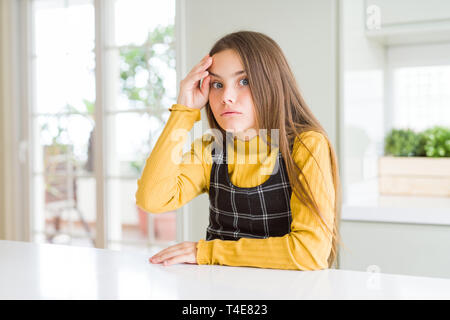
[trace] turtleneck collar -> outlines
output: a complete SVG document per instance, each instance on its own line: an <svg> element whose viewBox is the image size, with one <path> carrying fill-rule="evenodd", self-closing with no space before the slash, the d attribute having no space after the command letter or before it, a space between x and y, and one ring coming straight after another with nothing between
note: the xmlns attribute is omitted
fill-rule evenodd
<svg viewBox="0 0 450 320"><path fill-rule="evenodd" d="M231 144L231 140L227 140L227 154L229 155L234 153L235 158L238 157L238 158L243 157L246 159L245 162L254 161L250 159L260 159L256 161L264 161L269 156L271 152L277 152L278 148L271 149L261 136L257 135L247 140L243 140L233 136L233 144Z"/></svg>

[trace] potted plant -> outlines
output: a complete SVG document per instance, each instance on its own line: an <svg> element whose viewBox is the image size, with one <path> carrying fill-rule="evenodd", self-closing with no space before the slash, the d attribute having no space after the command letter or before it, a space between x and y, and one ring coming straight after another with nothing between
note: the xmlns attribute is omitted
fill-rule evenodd
<svg viewBox="0 0 450 320"><path fill-rule="evenodd" d="M450 197L450 128L440 126L436 126L421 132L417 132L411 129L392 129L385 138L385 155L379 158L379 190L382 195L438 196L441 197Z"/></svg>

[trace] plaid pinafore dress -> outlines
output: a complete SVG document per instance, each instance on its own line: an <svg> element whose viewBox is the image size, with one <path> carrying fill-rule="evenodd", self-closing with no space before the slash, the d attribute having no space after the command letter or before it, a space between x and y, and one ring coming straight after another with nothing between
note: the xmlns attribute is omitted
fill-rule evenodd
<svg viewBox="0 0 450 320"><path fill-rule="evenodd" d="M238 187L231 183L228 172L226 140L222 139L222 148L217 148L217 143L212 150L212 166L210 176L209 201L209 223L206 234L206 240L220 239L225 240L237 240L241 238L257 238L280 237L290 232L292 217L290 205L291 193L291 188L282 154L279 150L273 172L265 182L255 187L247 188Z"/></svg>

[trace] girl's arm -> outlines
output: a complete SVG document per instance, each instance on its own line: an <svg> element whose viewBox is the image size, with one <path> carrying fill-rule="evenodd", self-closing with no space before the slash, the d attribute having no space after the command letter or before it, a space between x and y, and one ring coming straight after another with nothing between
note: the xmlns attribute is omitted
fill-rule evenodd
<svg viewBox="0 0 450 320"><path fill-rule="evenodd" d="M137 180L138 188L136 194L136 204L145 211L153 213L159 213L174 210L180 207L205 191L206 187L206 182L204 170L201 160L194 151L194 142L191 146L191 151L184 154L180 163L176 163L172 158L174 154L181 155L182 149L187 137L187 133L191 130L195 122L201 119L200 109L195 109L179 104L175 104L168 110L172 111L169 118L149 157L148 157L140 179Z"/></svg>
<svg viewBox="0 0 450 320"><path fill-rule="evenodd" d="M293 193L290 201L292 214L291 232L281 237L271 237L263 239L242 238L236 241L215 239L210 241L200 240L197 245L197 264L216 264L234 266L244 266L281 269L306 270L314 270L328 268L327 260L330 253L332 242L330 237L324 232L310 209L300 202ZM332 228L334 216L334 189L332 177L329 148L324 136L316 132L309 132L301 139L315 157L319 165L320 169L313 158L302 144L297 141L294 147L294 159L304 173L319 207L322 211L328 225ZM304 184L303 175L300 180Z"/></svg>

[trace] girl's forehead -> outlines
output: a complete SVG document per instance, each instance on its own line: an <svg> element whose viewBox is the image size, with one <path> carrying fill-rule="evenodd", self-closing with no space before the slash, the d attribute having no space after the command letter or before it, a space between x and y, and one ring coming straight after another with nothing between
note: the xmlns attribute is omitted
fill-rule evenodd
<svg viewBox="0 0 450 320"><path fill-rule="evenodd" d="M210 75L211 75L218 78L234 78L238 76L246 73L245 70L239 70L234 72L233 72L227 76L222 76L224 75L217 74L211 71L209 71Z"/></svg>
<svg viewBox="0 0 450 320"><path fill-rule="evenodd" d="M226 66L230 65L234 65L241 66L242 68L242 63L239 55L233 50L228 49L217 53L212 56L213 59L212 64L213 65L215 64L220 65L222 64Z"/></svg>
<svg viewBox="0 0 450 320"><path fill-rule="evenodd" d="M245 73L241 60L238 54L231 50L226 50L213 55L213 62L208 70L212 76L215 76L219 78L230 78L235 77L241 74Z"/></svg>

